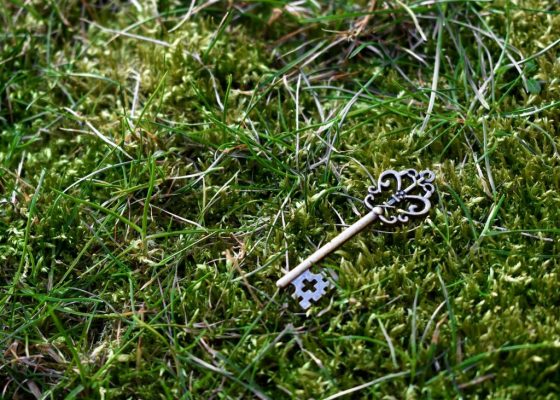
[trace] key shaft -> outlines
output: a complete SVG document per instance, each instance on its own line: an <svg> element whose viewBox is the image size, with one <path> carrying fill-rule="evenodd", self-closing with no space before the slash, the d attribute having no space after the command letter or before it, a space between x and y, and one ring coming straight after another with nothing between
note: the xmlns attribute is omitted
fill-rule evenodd
<svg viewBox="0 0 560 400"><path fill-rule="evenodd" d="M321 247L303 261L297 266L288 272L276 282L277 287L283 288L305 271L341 246L372 223L377 220L380 214L383 214L383 208L379 207L376 207L353 224L346 228L343 232Z"/></svg>

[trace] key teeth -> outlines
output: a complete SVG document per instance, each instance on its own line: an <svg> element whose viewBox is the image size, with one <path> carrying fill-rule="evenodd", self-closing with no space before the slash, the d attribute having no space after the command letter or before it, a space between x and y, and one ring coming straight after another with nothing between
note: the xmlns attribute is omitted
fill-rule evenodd
<svg viewBox="0 0 560 400"><path fill-rule="evenodd" d="M323 271L317 274L313 273L309 270L307 270L290 283L296 287L292 297L296 299L301 299L298 304L306 311L312 304L311 300L316 302L325 294L327 290L333 286L333 285L327 278ZM314 284L313 290L305 290L305 282L310 282Z"/></svg>

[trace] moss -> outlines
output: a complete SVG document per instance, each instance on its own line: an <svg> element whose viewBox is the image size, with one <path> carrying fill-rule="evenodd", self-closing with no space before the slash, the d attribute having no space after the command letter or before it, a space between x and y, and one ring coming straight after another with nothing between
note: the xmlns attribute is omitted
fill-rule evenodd
<svg viewBox="0 0 560 400"><path fill-rule="evenodd" d="M41 393L47 398L74 396L85 398L203 398L218 397L323 398L370 383L348 396L370 398L554 398L559 393L558 244L558 78L560 67L557 48L555 32L560 20L554 2L536 0L519 4L508 2L453 3L426 5L386 2L371 10L368 1L299 5L262 2L200 6L188 20L178 25L188 10L170 1L154 5L113 2L35 2L0 6L6 29L1 39L0 178L1 346L1 378L7 398ZM379 225L349 242L322 263L340 275L336 289L304 316L286 291L277 291L274 284L286 262L291 266L340 231L339 225L356 221L366 187L384 168L431 168L436 172L438 195L428 221L389 232ZM432 112L423 130L434 73L439 74ZM520 72L501 51L506 37L508 54L520 62ZM423 45L417 23L428 37Z"/></svg>

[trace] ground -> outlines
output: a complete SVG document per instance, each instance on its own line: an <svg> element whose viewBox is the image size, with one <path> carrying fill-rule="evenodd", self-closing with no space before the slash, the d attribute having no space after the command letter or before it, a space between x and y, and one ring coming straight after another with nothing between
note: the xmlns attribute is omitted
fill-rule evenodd
<svg viewBox="0 0 560 400"><path fill-rule="evenodd" d="M560 394L560 194L559 116L560 110L560 7L555 0L501 1L185 1L10 1L0 3L1 33L0 48L0 393L3 398L186 398L387 398L557 399ZM277 278L366 212L363 199L383 169L432 169L436 175L436 194L429 217L395 229L376 223L319 264L338 273L336 287L305 313L286 290L276 289Z"/></svg>

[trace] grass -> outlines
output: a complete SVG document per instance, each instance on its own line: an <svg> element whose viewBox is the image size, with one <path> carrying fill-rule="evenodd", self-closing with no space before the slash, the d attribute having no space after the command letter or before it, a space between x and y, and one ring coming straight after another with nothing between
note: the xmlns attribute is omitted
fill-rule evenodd
<svg viewBox="0 0 560 400"><path fill-rule="evenodd" d="M560 10L556 1L301 1L204 2L12 1L0 4L2 30L0 42L0 390L2 398L408 398L558 398L560 377L559 181L560 57ZM385 169L412 168L435 170L438 196L428 220L387 234L381 225L356 237L321 263L339 274L336 289L304 315L286 290L276 290L275 280L365 212L362 202L367 186Z"/></svg>

